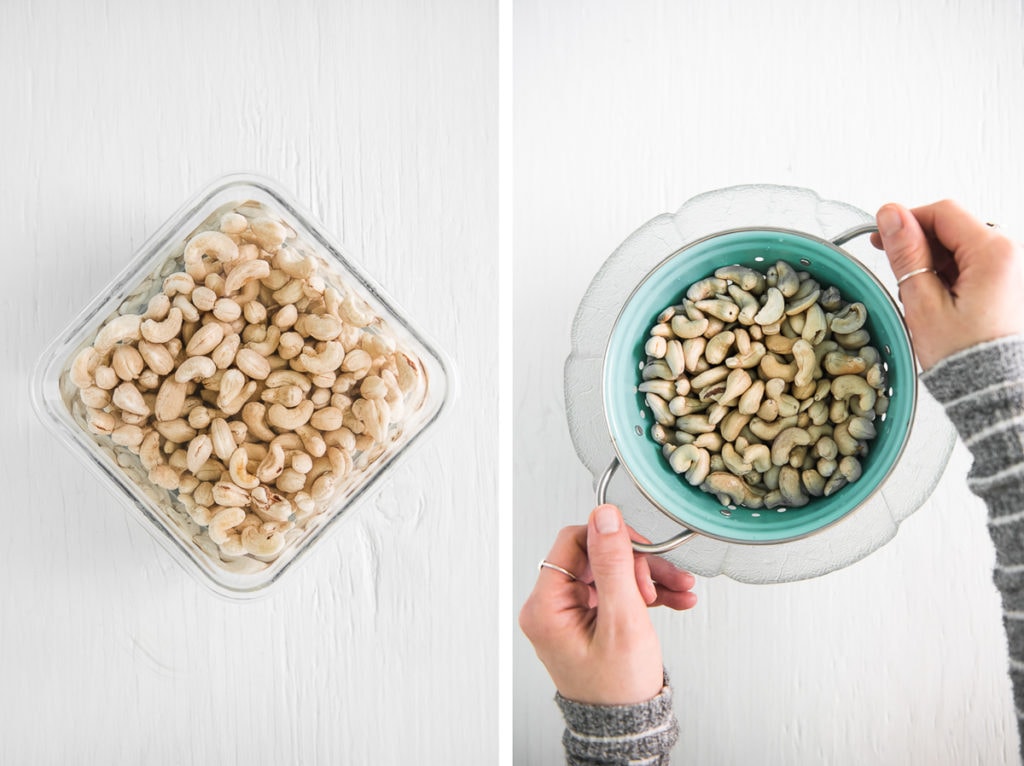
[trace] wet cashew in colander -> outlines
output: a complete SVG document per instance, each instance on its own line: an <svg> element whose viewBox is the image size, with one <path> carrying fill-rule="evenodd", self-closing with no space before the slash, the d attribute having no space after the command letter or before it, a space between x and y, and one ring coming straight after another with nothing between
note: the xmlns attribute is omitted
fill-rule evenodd
<svg viewBox="0 0 1024 766"><path fill-rule="evenodd" d="M720 502L756 508L801 507L814 497L829 496L861 476L861 461L878 430L877 420L888 409L887 376L867 328L869 318L863 303L845 301L837 288L821 285L809 275L780 260L762 273L744 266L726 266L689 287L678 304L664 308L651 330L639 387L655 419L650 431L672 469L690 483L718 497ZM365 433L365 421L346 417L342 422L357 434Z"/></svg>
<svg viewBox="0 0 1024 766"><path fill-rule="evenodd" d="M79 391L71 406L83 427L113 446L120 466L142 465L140 477L164 491L227 561L247 556L262 562L272 561L318 516L401 436L401 420L424 402L426 379L418 359L404 351L386 323L286 227L253 202L213 218L213 229L197 232L185 244L174 266L151 276L153 296L140 293L136 312L124 307L101 327L91 345L81 348L68 367L67 378ZM717 325L702 316L699 349L691 347L689 358L669 324L666 316L665 332L675 343L672 356L677 372L658 368L657 405L673 428L663 438L675 444L676 420L669 403L689 392L688 381L674 381L691 356L695 364L704 352L703 333ZM708 470L710 455L705 449L695 459L691 477L699 484ZM665 357L664 342L651 341L652 360ZM731 302L723 310L727 315L740 310Z"/></svg>

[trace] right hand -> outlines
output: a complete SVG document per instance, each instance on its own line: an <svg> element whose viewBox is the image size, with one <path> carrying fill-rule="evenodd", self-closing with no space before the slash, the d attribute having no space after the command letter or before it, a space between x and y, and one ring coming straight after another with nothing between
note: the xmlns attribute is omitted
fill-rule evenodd
<svg viewBox="0 0 1024 766"><path fill-rule="evenodd" d="M985 341L1024 332L1024 313L1021 303L1024 292L1024 255L1019 245L995 229L979 222L953 201L943 201L910 210L897 204L883 205L876 217L880 233L872 235L873 245L885 250L896 279L919 268L934 268L938 274L925 273L910 278L899 286L906 319L922 369L927 370L945 357Z"/></svg>

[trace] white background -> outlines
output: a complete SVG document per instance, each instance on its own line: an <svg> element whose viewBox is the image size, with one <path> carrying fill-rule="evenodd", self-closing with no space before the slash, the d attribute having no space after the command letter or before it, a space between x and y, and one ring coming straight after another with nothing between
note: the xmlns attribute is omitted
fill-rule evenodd
<svg viewBox="0 0 1024 766"><path fill-rule="evenodd" d="M600 264L630 232L657 214L674 210L694 194L734 184L759 182L804 186L871 211L890 199L918 205L951 195L982 216L1023 232L1024 178L1019 148L1024 129L1024 26L1018 0L854 3L729 1L712 3L592 0L519 0L515 7L515 511L515 605L523 603L559 527L584 521L593 501L590 477L575 457L565 422L561 376L575 307ZM775 586L741 585L721 577L698 582L699 605L691 613L658 613L655 618L675 690L682 735L673 762L701 764L919 764L926 766L1016 763L1017 738L997 592L991 582L992 551L982 504L965 489L968 453L959 445L932 500L902 526L894 542L855 565L815 581ZM552 699L554 689L524 637L515 641L515 763L559 763L562 723Z"/></svg>
<svg viewBox="0 0 1024 766"><path fill-rule="evenodd" d="M0 152L5 312L0 337L6 359L0 389L7 426L2 449L5 533L0 538L0 764L323 764L490 763L496 758L497 692L493 561L496 557L494 430L496 175L496 10L491 3L348 0L344 2L32 2L5 3L0 35ZM362 507L265 601L233 605L214 596L179 568L82 465L41 426L28 405L29 375L42 347L122 268L136 248L189 196L219 174L251 169L276 178L316 215L456 363L462 388L456 405L371 501Z"/></svg>

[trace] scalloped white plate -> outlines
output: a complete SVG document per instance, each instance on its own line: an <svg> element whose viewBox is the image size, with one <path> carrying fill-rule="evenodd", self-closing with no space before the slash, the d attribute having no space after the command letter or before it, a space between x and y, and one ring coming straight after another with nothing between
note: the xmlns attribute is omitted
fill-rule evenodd
<svg viewBox="0 0 1024 766"><path fill-rule="evenodd" d="M814 191L804 188L768 185L744 185L704 193L687 201L675 214L660 214L631 234L604 263L589 286L577 310L572 329L572 351L566 363L564 389L569 430L577 454L596 482L615 455L606 426L601 381L604 351L616 317L635 286L658 263L688 243L709 234L741 226L774 226L794 229L830 239L849 228L874 220L870 214L844 203L821 199ZM957 435L938 403L920 386L917 411L903 456L879 492L843 521L809 537L778 545L748 545L723 542L698 535L664 556L675 564L702 576L724 575L747 583L776 583L812 578L853 564L893 539L901 522L922 506L942 476ZM648 502L623 472L618 472L608 492L609 499L621 508L628 523L651 540L662 541L678 533L682 528ZM895 296L897 287L884 255L863 238L844 244Z"/></svg>

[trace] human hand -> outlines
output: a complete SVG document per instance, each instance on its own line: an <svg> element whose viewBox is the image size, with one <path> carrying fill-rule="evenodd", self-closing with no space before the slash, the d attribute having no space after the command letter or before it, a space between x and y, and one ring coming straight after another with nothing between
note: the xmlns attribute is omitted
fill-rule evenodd
<svg viewBox="0 0 1024 766"><path fill-rule="evenodd" d="M897 279L919 269L935 269L935 274L922 272L899 285L906 321L914 342L914 348L923 369L927 370L947 356L985 341L1024 332L1024 313L1019 304L1024 290L1024 258L1020 246L993 228L979 222L954 202L946 200L911 210L896 204L883 205L876 215L879 233L872 235L872 244L885 251Z"/></svg>
<svg viewBox="0 0 1024 766"><path fill-rule="evenodd" d="M634 556L630 532L616 507L604 504L592 512L588 525L562 528L546 560L572 572L578 579L574 581L559 571L542 568L533 591L520 612L519 623L564 698L588 704L615 705L635 704L653 698L663 689L663 665L659 642L646 607L662 605L678 610L693 608L697 599L691 591L695 577L656 556Z"/></svg>

